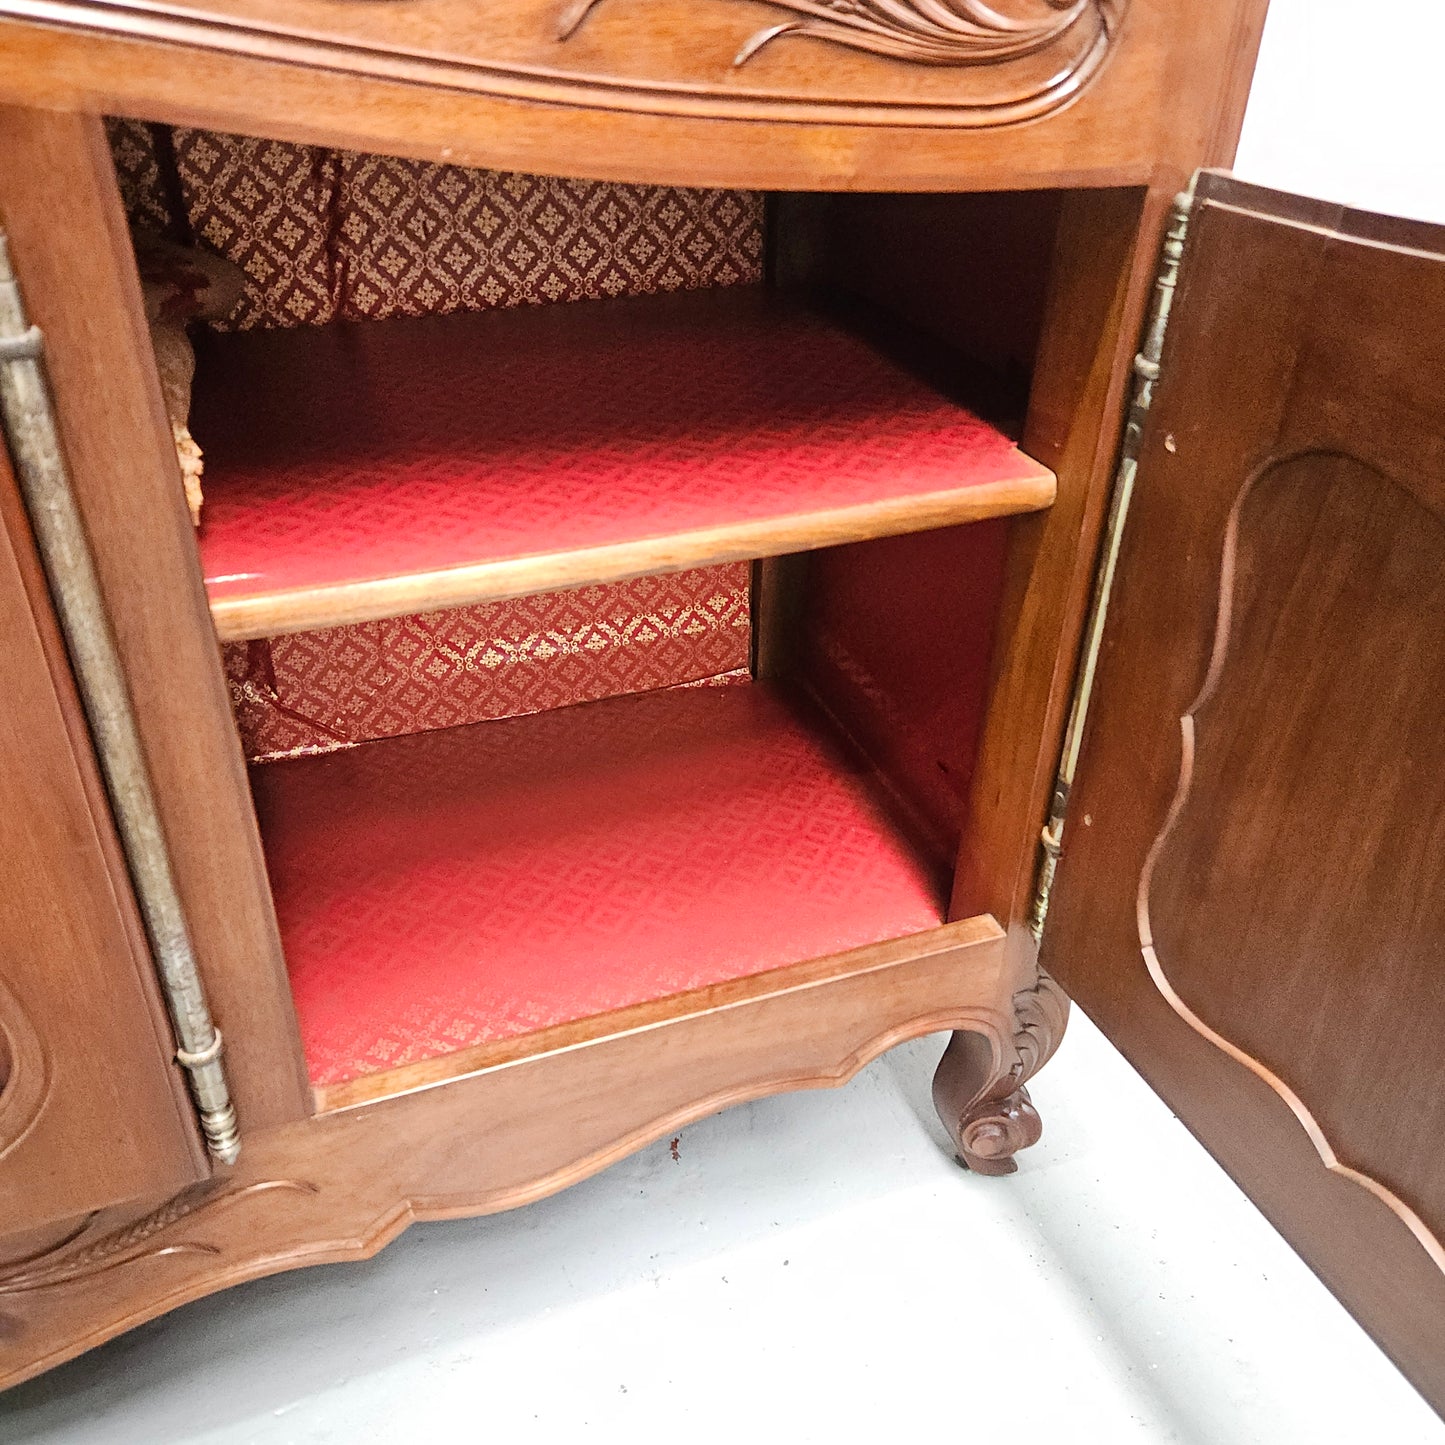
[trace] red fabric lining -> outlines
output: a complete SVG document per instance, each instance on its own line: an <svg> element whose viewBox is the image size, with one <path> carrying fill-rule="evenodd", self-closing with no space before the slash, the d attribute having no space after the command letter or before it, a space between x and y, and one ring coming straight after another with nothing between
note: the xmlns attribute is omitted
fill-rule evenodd
<svg viewBox="0 0 1445 1445"><path fill-rule="evenodd" d="M257 765L252 784L311 1078L324 1085L732 978L935 927L942 921L942 883L899 836L858 767L791 705L763 685L744 683L623 698L516 719L373 743L331 756Z"/></svg>
<svg viewBox="0 0 1445 1445"><path fill-rule="evenodd" d="M737 290L496 314L397 320L205 338L195 386L191 429L207 455L207 503L199 539L208 591L219 600L667 535L742 520L758 520L1015 478L1030 466L1007 438L841 329L756 293Z"/></svg>

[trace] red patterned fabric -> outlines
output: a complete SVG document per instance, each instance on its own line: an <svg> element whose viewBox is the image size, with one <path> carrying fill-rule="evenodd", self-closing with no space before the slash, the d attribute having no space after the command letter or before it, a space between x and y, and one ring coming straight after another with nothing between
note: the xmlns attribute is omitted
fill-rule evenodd
<svg viewBox="0 0 1445 1445"><path fill-rule="evenodd" d="M1010 522L1000 519L823 550L810 559L806 588L799 600L791 661L797 676L807 679L810 692L832 715L847 719L850 736L911 803L933 849L942 857L958 855L988 702L995 622L1004 585Z"/></svg>
<svg viewBox="0 0 1445 1445"><path fill-rule="evenodd" d="M222 649L246 756L257 760L330 750L366 740L526 714L625 693L639 693L747 668L750 648L749 567L745 562L661 576L248 643L228 644Z"/></svg>
<svg viewBox="0 0 1445 1445"><path fill-rule="evenodd" d="M464 168L186 128L171 131L175 170L171 188L180 198L185 217L173 217L152 129L139 121L110 121L112 150L132 223L165 230L181 218L197 243L221 253L248 272L250 292L230 324L241 329L442 313L757 282L763 270L763 200L758 192L625 185Z"/></svg>
<svg viewBox="0 0 1445 1445"><path fill-rule="evenodd" d="M1007 438L838 327L755 292L730 291L680 298L647 298L506 317L458 316L213 337L199 353L191 429L207 455L207 506L200 539L207 589L214 600L383 578L557 550L576 549L966 487L1040 473Z"/></svg>
<svg viewBox="0 0 1445 1445"><path fill-rule="evenodd" d="M937 926L942 918L941 884L894 831L864 778L786 702L759 685L745 683L616 699L526 718L389 740L330 755L256 766L252 784L311 1078L326 1085L651 999Z"/></svg>
<svg viewBox="0 0 1445 1445"><path fill-rule="evenodd" d="M172 133L178 190L184 206L186 224L196 243L224 255L248 275L248 291L239 309L218 329L325 324L340 315L342 292L337 266L336 188L340 162L338 153L325 148L179 128Z"/></svg>

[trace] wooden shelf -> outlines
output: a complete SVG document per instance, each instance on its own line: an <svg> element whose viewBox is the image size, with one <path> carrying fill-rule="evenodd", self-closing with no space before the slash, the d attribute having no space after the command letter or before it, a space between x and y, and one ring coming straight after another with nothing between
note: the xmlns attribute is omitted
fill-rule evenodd
<svg viewBox="0 0 1445 1445"><path fill-rule="evenodd" d="M330 755L256 765L251 778L310 1077L332 1099L348 1082L515 1040L610 1012L940 927L949 868L922 856L898 827L872 780L807 705L765 685L745 681L620 698L526 717L380 741Z"/></svg>
<svg viewBox="0 0 1445 1445"><path fill-rule="evenodd" d="M466 1080L497 1079L526 1064L545 1070L592 1052L606 1070L605 1055L663 1053L697 1093L697 1101L664 1115L668 1129L649 1128L654 1137L692 1120L766 1093L842 1083L867 1062L903 1039L970 1025L1005 996L1005 935L991 915L977 915L919 933L729 980L543 1029L517 1038L463 1048L452 1053L314 1089L318 1112L330 1113ZM840 1052L829 1036L852 1033L854 1049ZM656 1089L664 1072L643 1064L647 1083ZM727 1082L709 1089L704 1079L720 1067ZM780 1051L797 1060L785 1073L777 1072ZM759 1067L775 1070L762 1086L750 1072ZM612 1063L625 1078L630 1069Z"/></svg>
<svg viewBox="0 0 1445 1445"><path fill-rule="evenodd" d="M199 344L191 426L205 453L206 501L199 546L213 615L222 640L267 636L732 560L766 556L1039 509L1053 501L1054 477L999 432L838 325L749 287L713 292L204 337Z"/></svg>

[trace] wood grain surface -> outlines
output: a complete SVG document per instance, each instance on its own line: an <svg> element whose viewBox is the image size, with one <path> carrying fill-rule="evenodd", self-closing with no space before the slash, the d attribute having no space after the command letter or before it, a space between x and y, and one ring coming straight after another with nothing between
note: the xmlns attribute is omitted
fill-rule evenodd
<svg viewBox="0 0 1445 1445"><path fill-rule="evenodd" d="M1143 184L1162 163L1183 174L1203 159L1228 159L1264 13L1262 0L1189 5L1167 0L1092 0L1072 34L1087 41L1094 15L1114 16L1100 64L1080 70L1066 43L995 65L939 66L863 53L815 39L782 40L739 68L731 60L770 10L714 0L660 0L606 4L569 40L557 38L561 8L546 0L479 9L465 0L380 5L252 0L169 8L62 0L8 0L0 10L0 96L19 103L114 113L468 164L606 179L798 189L995 189L1034 185ZM1059 78L1061 105L1029 117L1018 98Z"/></svg>
<svg viewBox="0 0 1445 1445"><path fill-rule="evenodd" d="M1445 232L1264 192L1212 174L1203 180L1140 468L1044 955L1050 969L1131 1058L1434 1403L1445 1406L1445 1276L1440 1267L1445 1185L1437 1143L1445 1118L1439 1039L1445 1018L1440 906L1445 887L1439 754L1445 660L1438 635L1445 550L1445 455L1439 432L1445 372Z"/></svg>
<svg viewBox="0 0 1445 1445"><path fill-rule="evenodd" d="M181 1187L205 1174L195 1125L173 1057L174 1045L159 1005L149 954L48 599L8 457L0 449L0 691L0 853L5 859L5 886L0 892L0 1236L29 1230L141 1195Z"/></svg>
<svg viewBox="0 0 1445 1445"><path fill-rule="evenodd" d="M0 1303L8 1328L0 1388L17 1382L164 1311L240 1281L305 1265L370 1256L415 1220L460 1217L516 1207L570 1185L695 1119L762 1094L842 1083L879 1052L910 1037L947 1028L968 1029L981 1043L974 1065L980 1089L1007 1067L1015 1024L1001 975L1001 933L992 920L981 917L920 935L607 1017L601 1037L590 1024L535 1040L527 1057L477 1058L477 1072L432 1090L421 1076L410 1081L419 1091L329 1113L252 1138L239 1164L208 1184L104 1214L0 1264ZM328 1105L362 1104L356 1095L327 1097Z"/></svg>
<svg viewBox="0 0 1445 1445"><path fill-rule="evenodd" d="M170 424L164 413L130 245L101 120L44 111L0 110L0 213L29 315L42 330L60 434L132 697L180 892L215 1020L226 1038L227 1071L243 1131L304 1114L308 1106L304 1069L226 682L200 579L194 531L181 491Z"/></svg>

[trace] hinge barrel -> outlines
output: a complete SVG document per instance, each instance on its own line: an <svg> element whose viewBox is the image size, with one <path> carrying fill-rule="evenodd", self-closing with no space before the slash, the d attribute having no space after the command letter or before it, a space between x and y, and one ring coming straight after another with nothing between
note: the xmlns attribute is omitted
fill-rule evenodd
<svg viewBox="0 0 1445 1445"><path fill-rule="evenodd" d="M1160 363L1193 204L1193 185L1176 197L1166 231L1154 293L1139 352L1134 359L1131 398L1089 608L1069 716L1048 818L1042 830L1036 886L1028 921L1035 943L1042 941L1055 875L1062 852L1068 805L1080 753L1120 550L1133 492L1144 425L1160 373Z"/></svg>
<svg viewBox="0 0 1445 1445"><path fill-rule="evenodd" d="M162 829L125 679L58 436L51 396L43 365L43 339L38 328L29 325L4 238L0 232L0 417L74 670L177 1041L177 1060L185 1069L210 1154L224 1163L235 1162L241 1146L221 1058L221 1037L210 1015Z"/></svg>

